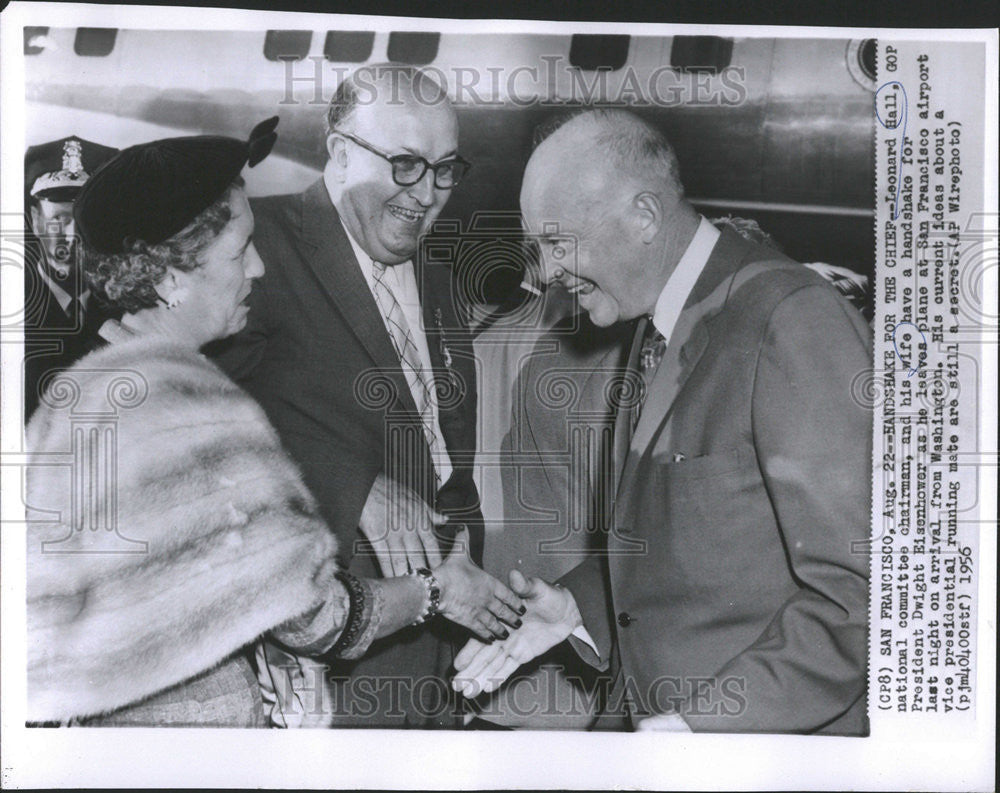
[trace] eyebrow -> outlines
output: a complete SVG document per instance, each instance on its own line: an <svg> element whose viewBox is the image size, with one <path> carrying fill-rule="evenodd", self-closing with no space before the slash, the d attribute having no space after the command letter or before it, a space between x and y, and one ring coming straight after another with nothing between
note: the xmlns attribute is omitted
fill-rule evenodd
<svg viewBox="0 0 1000 793"><path fill-rule="evenodd" d="M455 158L458 154L457 149L453 149L444 155L436 160L433 161L427 160L433 164L434 164L446 161L451 158ZM403 151L412 155L425 159L421 153L407 146L402 146Z"/></svg>

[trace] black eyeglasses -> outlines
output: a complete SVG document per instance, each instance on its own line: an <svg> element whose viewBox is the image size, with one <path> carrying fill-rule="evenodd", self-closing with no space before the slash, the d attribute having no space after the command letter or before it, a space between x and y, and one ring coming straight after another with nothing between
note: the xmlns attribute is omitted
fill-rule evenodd
<svg viewBox="0 0 1000 793"><path fill-rule="evenodd" d="M391 163L393 181L399 186L411 186L419 182L424 176L428 169L433 170L435 187L439 189L451 189L458 185L471 166L469 162L458 156L432 164L422 157L410 154L390 155L357 136L337 130L331 132L342 136Z"/></svg>

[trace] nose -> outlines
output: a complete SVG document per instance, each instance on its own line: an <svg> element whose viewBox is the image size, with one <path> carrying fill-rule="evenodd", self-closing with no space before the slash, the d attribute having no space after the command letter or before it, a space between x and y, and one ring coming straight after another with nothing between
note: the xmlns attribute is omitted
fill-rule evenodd
<svg viewBox="0 0 1000 793"><path fill-rule="evenodd" d="M259 278L265 274L265 266L254 245L251 241L246 251L244 258L244 263L245 275L247 279Z"/></svg>
<svg viewBox="0 0 1000 793"><path fill-rule="evenodd" d="M422 206L426 208L433 203L435 195L434 178L435 178L433 170L428 168L422 178L416 183L408 188L408 194Z"/></svg>
<svg viewBox="0 0 1000 793"><path fill-rule="evenodd" d="M540 274L545 283L550 286L561 281L565 275L565 268L554 257L542 251L539 256Z"/></svg>
<svg viewBox="0 0 1000 793"><path fill-rule="evenodd" d="M68 239L75 237L75 218L71 216L62 223L62 235Z"/></svg>

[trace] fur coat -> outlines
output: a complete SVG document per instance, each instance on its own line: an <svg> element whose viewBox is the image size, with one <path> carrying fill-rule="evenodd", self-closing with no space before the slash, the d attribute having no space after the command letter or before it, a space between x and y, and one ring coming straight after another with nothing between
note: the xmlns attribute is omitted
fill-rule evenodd
<svg viewBox="0 0 1000 793"><path fill-rule="evenodd" d="M213 666L270 629L312 608L330 588L336 542L260 407L207 359L166 341L139 337L91 353L54 382L28 427L27 548L28 721L53 721L111 711L188 679Z"/></svg>

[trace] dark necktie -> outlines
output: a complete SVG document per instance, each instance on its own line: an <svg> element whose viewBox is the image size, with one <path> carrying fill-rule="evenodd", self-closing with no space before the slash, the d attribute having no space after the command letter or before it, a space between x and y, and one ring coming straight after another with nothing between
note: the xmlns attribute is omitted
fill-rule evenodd
<svg viewBox="0 0 1000 793"><path fill-rule="evenodd" d="M72 299L68 307L69 318L75 328L74 337L74 345L80 355L88 351L93 347L95 340L99 341L98 332L103 323L107 318L91 300L89 310L85 308L82 300L77 297Z"/></svg>
<svg viewBox="0 0 1000 793"><path fill-rule="evenodd" d="M73 297L67 307L67 312L74 327L82 329L87 318L87 313L84 303L80 297Z"/></svg>
<svg viewBox="0 0 1000 793"><path fill-rule="evenodd" d="M646 332L643 337L638 362L639 371L643 379L644 386L641 397L636 403L633 409L631 427L633 431L638 423L643 405L667 345L665 338L650 320L647 324Z"/></svg>

